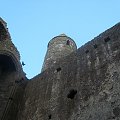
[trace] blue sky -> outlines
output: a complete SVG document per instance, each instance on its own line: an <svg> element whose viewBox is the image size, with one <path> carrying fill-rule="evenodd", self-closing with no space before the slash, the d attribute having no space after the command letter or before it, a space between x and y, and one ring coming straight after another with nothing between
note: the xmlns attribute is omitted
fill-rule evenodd
<svg viewBox="0 0 120 120"><path fill-rule="evenodd" d="M20 52L21 56L21 61L24 61L26 65L23 67L25 72L26 72L28 78L31 78L36 75L40 73L44 58L47 48L47 43L54 37L62 33L64 33L73 39L76 43L78 48L83 45L88 41L89 41L107 29L111 27L117 23L120 22L120 0L0 0L0 15L8 24L9 31L11 35L13 43L14 43Z"/></svg>

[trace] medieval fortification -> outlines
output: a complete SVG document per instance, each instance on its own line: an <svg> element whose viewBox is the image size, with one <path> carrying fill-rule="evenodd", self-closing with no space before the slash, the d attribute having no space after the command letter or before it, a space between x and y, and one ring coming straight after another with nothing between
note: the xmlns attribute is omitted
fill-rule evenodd
<svg viewBox="0 0 120 120"><path fill-rule="evenodd" d="M77 49L75 42L69 37L64 34L57 36L50 40L44 61L41 73L32 78L33 79L28 80L22 68L22 64L20 62L20 55L17 49L12 42L10 35L8 31L6 22L0 17L0 120L120 120L120 23L117 24L96 37L92 40L81 47Z"/></svg>

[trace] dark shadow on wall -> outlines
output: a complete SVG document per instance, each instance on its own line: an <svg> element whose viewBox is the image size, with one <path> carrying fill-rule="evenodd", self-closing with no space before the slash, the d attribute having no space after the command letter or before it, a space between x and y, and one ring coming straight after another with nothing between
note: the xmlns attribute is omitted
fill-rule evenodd
<svg viewBox="0 0 120 120"><path fill-rule="evenodd" d="M0 55L0 79L2 76L6 76L4 75L12 72L15 72L16 70L15 64L14 63L12 59L10 59L12 58L6 55Z"/></svg>

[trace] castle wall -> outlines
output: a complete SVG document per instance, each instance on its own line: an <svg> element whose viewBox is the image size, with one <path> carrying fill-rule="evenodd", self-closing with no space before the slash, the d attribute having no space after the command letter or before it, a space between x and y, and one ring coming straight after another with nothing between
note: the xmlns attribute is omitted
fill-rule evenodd
<svg viewBox="0 0 120 120"><path fill-rule="evenodd" d="M24 91L24 88L27 81L24 73L22 69L22 67L20 61L20 55L13 43L12 43L10 35L7 28L7 24L0 18L0 120L16 120L17 114L19 109L21 109L20 104L20 103L22 100L23 95Z"/></svg>
<svg viewBox="0 0 120 120"><path fill-rule="evenodd" d="M115 26L101 34L97 37L80 48L78 49L76 53L72 53L68 56L63 59L61 59L52 67L43 72L39 75L33 78L28 84L25 90L24 98L23 107L18 117L19 120L50 120L48 119L57 120L111 120L115 120L120 119L120 61L120 23Z"/></svg>
<svg viewBox="0 0 120 120"><path fill-rule="evenodd" d="M16 120L17 114L17 113L20 108L19 104L23 96L25 83L26 83L26 79L24 74L21 68L20 67L19 62L18 64L15 60L14 62L14 58L11 58L13 57L5 54L0 54L0 120ZM24 78L23 80L21 79ZM20 68L17 68L18 67Z"/></svg>

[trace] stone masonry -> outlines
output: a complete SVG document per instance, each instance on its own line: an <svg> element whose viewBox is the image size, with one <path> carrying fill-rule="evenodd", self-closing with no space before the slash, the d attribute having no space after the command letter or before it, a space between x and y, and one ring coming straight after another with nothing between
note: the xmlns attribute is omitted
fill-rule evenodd
<svg viewBox="0 0 120 120"><path fill-rule="evenodd" d="M27 80L20 64L19 59L17 59L17 54L10 49L8 51L4 46L0 48L0 51L6 50L5 54L0 52L0 87L0 119L3 120L120 120L120 22L95 38L81 47L77 49L75 42L70 38L63 34L54 38L49 42L45 60L43 64L42 72L31 79ZM3 41L6 45L6 40L2 39L4 40L0 40L0 46ZM2 21L1 24L5 24ZM8 41L11 43L11 40ZM15 47L12 48L16 49Z"/></svg>

